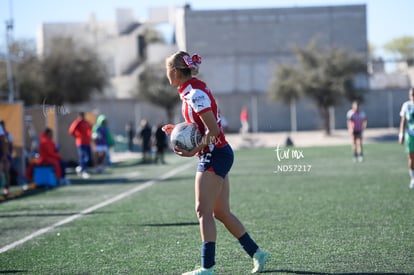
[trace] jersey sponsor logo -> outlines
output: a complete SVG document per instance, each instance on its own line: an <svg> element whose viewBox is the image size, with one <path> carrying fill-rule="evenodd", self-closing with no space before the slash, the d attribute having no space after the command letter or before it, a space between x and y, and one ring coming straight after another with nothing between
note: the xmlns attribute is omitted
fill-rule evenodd
<svg viewBox="0 0 414 275"><path fill-rule="evenodd" d="M206 99L204 95L200 95L200 96L193 97L192 100L193 104L197 106L199 108L203 108L205 106L204 103Z"/></svg>

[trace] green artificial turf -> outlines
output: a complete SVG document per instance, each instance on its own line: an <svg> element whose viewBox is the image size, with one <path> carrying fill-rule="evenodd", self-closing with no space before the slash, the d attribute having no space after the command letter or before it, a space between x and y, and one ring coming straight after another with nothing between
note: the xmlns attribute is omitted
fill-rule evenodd
<svg viewBox="0 0 414 275"><path fill-rule="evenodd" d="M410 191L406 156L401 146L392 142L365 145L365 162L353 163L350 146L295 148L269 148L235 151L235 165L230 173L232 209L262 249L270 252L272 256L266 268L267 274L414 274L414 189ZM142 165L132 162L111 168L111 173L97 176L85 181L75 180L71 186L61 187L21 198L0 203L0 244L1 248L38 230L77 214L81 211L155 179L178 167L189 165L188 169L164 180L158 179L149 187L49 231L0 254L0 273L35 274L180 274L200 264L200 237L194 209L193 183L196 160L168 155L168 165ZM218 274L249 274L253 263L237 242L221 224L217 223L218 236L217 241L216 270Z"/></svg>

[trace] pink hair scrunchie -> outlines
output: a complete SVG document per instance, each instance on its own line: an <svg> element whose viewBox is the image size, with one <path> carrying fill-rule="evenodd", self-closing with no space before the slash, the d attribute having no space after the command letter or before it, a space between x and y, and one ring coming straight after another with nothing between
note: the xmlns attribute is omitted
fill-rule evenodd
<svg viewBox="0 0 414 275"><path fill-rule="evenodd" d="M201 64L201 57L199 55L195 54L191 57L187 55L185 55L184 54L183 59L188 68L196 68L197 66L197 65Z"/></svg>

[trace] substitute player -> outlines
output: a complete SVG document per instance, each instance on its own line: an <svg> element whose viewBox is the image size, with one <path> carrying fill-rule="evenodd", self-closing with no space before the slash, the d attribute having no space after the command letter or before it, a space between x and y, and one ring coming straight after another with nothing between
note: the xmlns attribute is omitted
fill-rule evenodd
<svg viewBox="0 0 414 275"><path fill-rule="evenodd" d="M185 273L186 275L214 274L216 239L216 231L215 218L222 222L230 233L237 239L249 256L253 258L254 267L252 273L261 272L270 255L266 252L262 251L249 235L243 225L231 211L229 203L229 179L228 174L233 163L234 156L232 149L226 140L221 125L217 104L211 92L204 82L194 77L198 72L201 59L198 55L190 56L187 52L179 51L166 59L166 73L171 86L177 86L179 95L182 101L182 113L186 122L196 123L203 136L201 143L191 151L186 151L176 147L174 149L175 153L181 156L190 157L197 155L200 159L195 178L195 192L196 212L199 222L202 242L201 251L201 268ZM170 135L174 125L169 124L162 127L165 132Z"/></svg>
<svg viewBox="0 0 414 275"><path fill-rule="evenodd" d="M363 162L363 151L362 138L362 134L367 125L367 119L365 114L360 108L358 102L354 101L351 109L347 113L347 126L352 138L354 161Z"/></svg>
<svg viewBox="0 0 414 275"><path fill-rule="evenodd" d="M409 100L403 103L400 113L401 118L400 122L399 143L404 144L405 142L406 151L408 154L408 166L409 168L410 182L409 186L412 190L414 187L414 88L410 88L409 93Z"/></svg>

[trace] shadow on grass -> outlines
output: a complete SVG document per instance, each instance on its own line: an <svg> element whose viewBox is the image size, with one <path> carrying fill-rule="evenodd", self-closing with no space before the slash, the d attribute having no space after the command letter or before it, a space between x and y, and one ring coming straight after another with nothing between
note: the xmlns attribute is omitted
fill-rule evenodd
<svg viewBox="0 0 414 275"><path fill-rule="evenodd" d="M146 165L150 163L145 163L140 159L135 159L133 160L124 161L120 162L114 163L110 166L117 168L121 168L134 167L142 165Z"/></svg>
<svg viewBox="0 0 414 275"><path fill-rule="evenodd" d="M305 271L285 270L265 270L261 272L264 273L282 273L295 274L312 275L310 274L319 275L414 275L413 273L407 273L387 272L363 272L335 273L319 272Z"/></svg>
<svg viewBox="0 0 414 275"><path fill-rule="evenodd" d="M120 167L124 168L129 167L143 166L152 165L164 165L168 163L163 164L159 163L157 163L153 160L147 161L142 161L144 160L140 157L136 158L135 158L128 160L126 160L118 162L114 162L111 166L116 167Z"/></svg>
<svg viewBox="0 0 414 275"><path fill-rule="evenodd" d="M45 192L49 190L51 190L51 188L45 188L41 187L43 188L33 188L26 190L20 190L12 193L6 196L0 196L0 204L11 200L20 199L24 198L28 196L34 195Z"/></svg>
<svg viewBox="0 0 414 275"><path fill-rule="evenodd" d="M148 181L153 179L147 178L141 178L141 179L122 177L115 178L101 178L79 179L71 179L71 185L82 185L111 184L140 184ZM31 196L46 192L58 188L66 186L64 185L56 185L58 186L50 187L44 186L32 187L26 190L21 190L15 191L6 196L5 195L1 196L0 194L0 204L13 200L18 199L22 199Z"/></svg>
<svg viewBox="0 0 414 275"><path fill-rule="evenodd" d="M371 140L375 142L389 142L393 141L397 142L398 140L398 134L394 134L390 133L391 134L386 134L374 137L369 138L369 140Z"/></svg>
<svg viewBox="0 0 414 275"><path fill-rule="evenodd" d="M186 182L188 181L193 182L195 177L194 175L190 175L188 176L176 176L165 179L162 179L163 184L164 183L168 183L170 181L174 181L174 182L178 181L182 181Z"/></svg>
<svg viewBox="0 0 414 275"><path fill-rule="evenodd" d="M71 179L71 185L76 185L80 186L83 185L112 184L141 184L148 181L153 179L145 178L140 179L123 177L118 177L116 178L101 178L79 179ZM57 185L59 186L51 187L42 186L38 187L32 187L27 190L20 190L13 192L6 196L0 196L0 204L13 200L27 198L25 197L36 195L52 190L63 187L68 185Z"/></svg>
<svg viewBox="0 0 414 275"><path fill-rule="evenodd" d="M80 212L68 212L64 213L60 212L61 213L36 213L16 214L4 214L0 215L0 219L5 218L9 219L10 218L29 217L60 217L71 216L80 214ZM107 214L111 212L95 211L97 212L93 212L82 214L83 216L90 215L103 214Z"/></svg>
<svg viewBox="0 0 414 275"><path fill-rule="evenodd" d="M167 183L170 181L189 181L187 180L194 181L194 175L186 176L177 176L169 178L164 179L154 178L145 178L131 177L133 178L127 177L120 177L104 178L102 174L92 174L91 178L87 179L75 178L70 180L73 185L101 184L138 184L153 180L156 181L161 181Z"/></svg>
<svg viewBox="0 0 414 275"><path fill-rule="evenodd" d="M71 184L74 185L78 185L99 184L115 184L126 183L137 184L151 180L152 179L144 178L139 179L133 178L133 179L126 177L117 177L113 178L99 178L79 179L71 179Z"/></svg>
<svg viewBox="0 0 414 275"><path fill-rule="evenodd" d="M23 273L27 273L30 271L26 270L0 270L0 274L10 274Z"/></svg>
<svg viewBox="0 0 414 275"><path fill-rule="evenodd" d="M160 179L154 178L139 178L136 176L126 177L111 177L109 176L117 172L106 171L98 174L92 173L91 178L85 179L79 178L75 178L71 177L70 180L72 185L86 185L109 184L139 184L147 182L153 180L157 181ZM0 195L0 204L11 200L24 198L28 196L34 195L65 186L63 185L58 185L54 187L40 186L36 187L33 182L28 190L21 190L15 191L8 195ZM141 159L136 160L132 160L115 163L111 166L114 168L145 165L157 165L152 163L142 163ZM76 175L74 169L70 169L67 171L67 175ZM175 178L162 179L163 182L167 182L171 180L177 180L176 176ZM183 180L193 179L193 176L189 177L183 177L177 178Z"/></svg>
<svg viewBox="0 0 414 275"><path fill-rule="evenodd" d="M141 226L156 227L170 227L187 226L197 226L200 224L197 222L180 222L176 223L153 223L141 224Z"/></svg>

